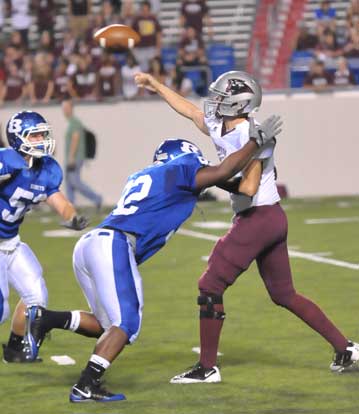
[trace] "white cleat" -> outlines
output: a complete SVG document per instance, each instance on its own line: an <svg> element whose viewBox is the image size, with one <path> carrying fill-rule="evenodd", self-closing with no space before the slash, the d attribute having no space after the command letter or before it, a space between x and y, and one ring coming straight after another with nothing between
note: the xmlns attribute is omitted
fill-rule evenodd
<svg viewBox="0 0 359 414"><path fill-rule="evenodd" d="M359 344L354 342L349 341L347 347L345 351L341 353L337 351L334 355L333 361L330 366L330 371L338 373L347 372L355 370L359 370Z"/></svg>

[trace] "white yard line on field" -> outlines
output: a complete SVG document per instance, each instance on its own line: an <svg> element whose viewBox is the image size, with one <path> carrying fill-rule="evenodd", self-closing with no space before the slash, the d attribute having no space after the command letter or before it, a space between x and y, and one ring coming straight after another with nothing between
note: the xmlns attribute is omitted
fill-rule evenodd
<svg viewBox="0 0 359 414"><path fill-rule="evenodd" d="M289 249L289 257L299 258L311 261L320 263L329 264L335 266L347 268L355 270L359 270L359 264L356 264L339 260L323 257L319 254L307 253ZM220 236L213 235L205 233L198 232L186 229L179 229L176 233L186 236L212 241L216 242L220 237Z"/></svg>
<svg viewBox="0 0 359 414"><path fill-rule="evenodd" d="M305 220L305 224L329 224L344 223L359 222L359 217L355 216L351 217L345 217L327 218L311 219L307 219Z"/></svg>

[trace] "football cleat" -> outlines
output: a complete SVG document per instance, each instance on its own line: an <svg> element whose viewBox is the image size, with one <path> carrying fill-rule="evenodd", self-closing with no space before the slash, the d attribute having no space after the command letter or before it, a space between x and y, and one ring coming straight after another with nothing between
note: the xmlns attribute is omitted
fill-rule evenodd
<svg viewBox="0 0 359 414"><path fill-rule="evenodd" d="M44 309L39 306L32 306L27 308L25 315L26 317L26 326L24 338L24 346L23 350L28 360L33 361L37 358L39 350L45 336L49 329L47 329L43 326L42 313Z"/></svg>
<svg viewBox="0 0 359 414"><path fill-rule="evenodd" d="M73 385L69 398L70 402L74 403L95 402L110 402L117 401L126 400L125 395L121 394L115 394L108 392L105 388L101 387L100 381L93 381L90 385L86 385L82 387L77 384Z"/></svg>
<svg viewBox="0 0 359 414"><path fill-rule="evenodd" d="M333 361L330 366L330 370L333 372L340 373L347 371L351 371L355 368L358 368L359 354L359 344L354 342L349 341L346 350L343 352L335 352L334 356Z"/></svg>
<svg viewBox="0 0 359 414"><path fill-rule="evenodd" d="M170 381L170 383L175 384L203 383L216 383L221 382L221 377L219 369L217 366L210 368L205 368L198 362L194 367L187 371L174 377Z"/></svg>
<svg viewBox="0 0 359 414"><path fill-rule="evenodd" d="M34 360L29 360L31 359L26 358L26 353L22 350L15 350L9 347L4 344L2 344L3 352L3 362L6 363L25 363L42 362L42 359L38 357Z"/></svg>

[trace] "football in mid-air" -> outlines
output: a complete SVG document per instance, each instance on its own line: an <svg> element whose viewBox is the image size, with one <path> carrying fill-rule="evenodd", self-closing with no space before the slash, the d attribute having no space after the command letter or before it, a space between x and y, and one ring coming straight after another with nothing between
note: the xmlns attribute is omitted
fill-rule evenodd
<svg viewBox="0 0 359 414"><path fill-rule="evenodd" d="M113 24L102 28L95 32L93 36L96 42L102 47L106 49L115 50L126 50L131 49L139 43L140 39L140 35L134 30L130 27L125 25L117 24Z"/></svg>

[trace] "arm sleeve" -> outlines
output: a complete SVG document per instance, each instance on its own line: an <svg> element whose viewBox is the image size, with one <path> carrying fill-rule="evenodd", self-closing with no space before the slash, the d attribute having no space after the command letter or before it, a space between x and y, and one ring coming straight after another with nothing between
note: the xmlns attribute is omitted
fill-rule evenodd
<svg viewBox="0 0 359 414"><path fill-rule="evenodd" d="M48 175L48 184L46 188L46 193L48 197L53 194L59 191L60 191L60 186L62 182L63 176L62 170L60 166L55 159L49 157L46 163L46 167Z"/></svg>
<svg viewBox="0 0 359 414"><path fill-rule="evenodd" d="M0 150L0 177L8 174L12 174L16 171L28 168L27 164L22 156L12 149L7 148Z"/></svg>

